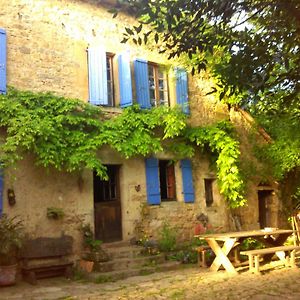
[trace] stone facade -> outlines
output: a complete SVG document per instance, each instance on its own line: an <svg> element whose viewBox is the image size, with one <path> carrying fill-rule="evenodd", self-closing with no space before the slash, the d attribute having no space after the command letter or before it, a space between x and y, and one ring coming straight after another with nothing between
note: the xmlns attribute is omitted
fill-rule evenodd
<svg viewBox="0 0 300 300"><path fill-rule="evenodd" d="M56 94L88 101L88 77L87 48L93 45L104 45L107 52L116 53L113 59L116 103L118 107L120 94L117 70L117 54L125 50L130 50L131 59L141 57L157 63L170 65L169 61L150 47L139 47L133 44L121 44L123 28L135 21L129 16L121 13L115 20L105 7L92 1L60 0L1 0L0 27L7 31L7 84L22 90L41 91L52 91ZM254 182L247 197L248 206L235 212L230 211L218 190L216 181L212 181L214 200L212 207L206 207L205 196L204 179L217 177L210 169L207 158L198 152L192 160L193 168L193 182L195 190L195 203L184 203L182 192L182 181L179 163L175 164L176 189L177 201L162 202L159 206L148 206L147 201L145 166L144 158L139 157L126 159L110 149L106 148L99 153L104 164L120 165L120 184L122 227L122 240L128 240L144 232L153 237L157 237L157 233L165 221L177 228L180 239L189 239L194 233L195 226L198 222L196 218L201 212L207 214L211 224L224 230L235 229L233 214L239 216L243 229L249 229L258 227L259 212L257 186L260 182ZM35 167L33 157L28 157L21 162L16 170L5 170L4 189L13 188L16 196L16 203L13 207L8 205L6 192L4 192L4 212L10 215L21 215L25 222L27 230L32 236L58 236L64 233L75 237L75 253L79 253L81 245L81 235L78 229L81 220L94 225L94 209L93 176L91 171L86 171L81 174L71 174ZM213 83L206 74L202 77L189 78L189 92L191 115L190 124L196 126L209 124L219 120L232 118L242 136L249 125L238 112L233 111L229 114L227 107L215 100L213 96L204 96ZM64 218L60 220L47 219L46 210L50 207L62 208L65 214ZM176 105L174 75L171 71L168 78L170 106ZM277 226L278 200L276 194L272 199L272 214L270 226ZM173 159L164 153L156 156L161 159ZM119 113L122 109L114 108L113 113ZM246 155L244 159L252 159Z"/></svg>

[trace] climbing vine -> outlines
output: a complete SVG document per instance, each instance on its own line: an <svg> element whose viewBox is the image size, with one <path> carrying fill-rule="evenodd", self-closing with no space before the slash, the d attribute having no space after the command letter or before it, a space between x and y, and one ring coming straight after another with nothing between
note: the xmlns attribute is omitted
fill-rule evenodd
<svg viewBox="0 0 300 300"><path fill-rule="evenodd" d="M244 191L244 184L239 166L239 158L240 154L238 141L231 134L233 130L232 125L228 122L223 122L203 128L188 128L186 135L189 140L196 143L199 146L203 148L207 145L214 154L217 154L216 164L218 181L219 181L220 191L227 199L231 207L243 206L246 202L245 198L243 197Z"/></svg>
<svg viewBox="0 0 300 300"><path fill-rule="evenodd" d="M119 114L115 116L108 116L99 108L77 99L68 99L48 93L35 93L28 91L19 91L13 88L9 88L8 93L0 96L0 128L4 129L0 146L0 159L5 167L14 165L28 153L32 153L35 157L36 164L45 167L52 167L70 172L86 169L96 170L97 174L103 178L107 177L105 166L101 163L101 158L98 152L105 144L116 150L127 159L137 155L147 156L157 152L166 150L174 152L177 157L191 157L194 152L193 144L203 147L208 146L216 156L217 174L222 194L226 197L232 207L244 205L245 201L243 197L244 187L238 163L239 159L239 144L232 134L233 129L228 122L221 122L213 126L197 128L191 128L187 126L186 117L178 108L159 107L148 110L142 110L136 105L125 109Z"/></svg>

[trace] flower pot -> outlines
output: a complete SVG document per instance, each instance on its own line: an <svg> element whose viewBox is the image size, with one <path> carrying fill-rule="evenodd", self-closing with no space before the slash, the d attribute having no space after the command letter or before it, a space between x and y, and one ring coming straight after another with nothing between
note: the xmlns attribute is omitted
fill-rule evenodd
<svg viewBox="0 0 300 300"><path fill-rule="evenodd" d="M91 273L93 270L94 263L93 261L89 261L82 259L81 261L80 259L79 266L81 269L82 270L88 273Z"/></svg>
<svg viewBox="0 0 300 300"><path fill-rule="evenodd" d="M15 265L5 266L0 266L0 286L6 286L13 285L16 283L17 265L16 263Z"/></svg>

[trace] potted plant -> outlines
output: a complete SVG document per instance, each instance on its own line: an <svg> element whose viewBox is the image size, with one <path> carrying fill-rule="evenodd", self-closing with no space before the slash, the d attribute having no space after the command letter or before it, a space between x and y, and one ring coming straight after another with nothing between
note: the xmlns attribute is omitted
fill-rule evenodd
<svg viewBox="0 0 300 300"><path fill-rule="evenodd" d="M23 222L16 217L9 218L5 213L0 218L0 286L8 285L12 285L16 283L17 263L17 258L18 252L22 245L23 237Z"/></svg>
<svg viewBox="0 0 300 300"><path fill-rule="evenodd" d="M92 230L90 224L83 224L80 229L83 234L83 240L84 252L82 256L82 257L85 262L92 262L92 264L89 264L89 269L93 268L94 263L105 262L109 260L109 257L107 253L101 248L102 241L99 240L94 238L94 235Z"/></svg>

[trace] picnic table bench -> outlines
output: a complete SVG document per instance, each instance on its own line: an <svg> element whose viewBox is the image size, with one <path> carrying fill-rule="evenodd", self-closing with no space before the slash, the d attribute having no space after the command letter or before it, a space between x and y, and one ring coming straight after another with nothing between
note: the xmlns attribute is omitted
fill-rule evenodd
<svg viewBox="0 0 300 300"><path fill-rule="evenodd" d="M277 229L267 230L261 229L263 230L242 231L221 233L207 234L198 235L194 236L201 240L205 240L210 247L212 249L216 256L211 266L211 270L215 271L219 270L222 265L228 273L237 274L237 272L235 268L229 259L229 253L244 240L247 238L253 238L263 243L267 247L271 249L275 247L284 247L283 245L287 238L295 232L294 230L284 229ZM270 261L275 252L280 252L275 250L263 250L265 251L269 251L268 253L264 253L263 257L265 261ZM284 256L284 252L280 251L282 252Z"/></svg>
<svg viewBox="0 0 300 300"><path fill-rule="evenodd" d="M72 267L73 263L68 259L68 255L72 254L73 237L64 235L63 236L56 238L41 237L34 239L27 240L24 245L21 251L21 271L24 280L32 284L37 284L37 279L51 277L65 275L68 279L72 274Z"/></svg>
<svg viewBox="0 0 300 300"><path fill-rule="evenodd" d="M259 260L261 256L268 254L276 254L279 259L284 263L286 267L295 267L295 251L300 249L300 246L289 245L291 246L281 246L265 248L261 249L257 249L245 251L241 251L240 254L249 256L249 271L258 274L260 273L259 266ZM286 255L286 252L288 252L288 255Z"/></svg>

